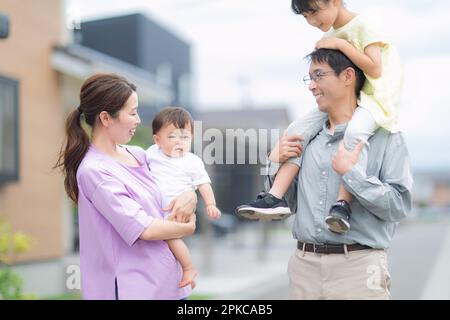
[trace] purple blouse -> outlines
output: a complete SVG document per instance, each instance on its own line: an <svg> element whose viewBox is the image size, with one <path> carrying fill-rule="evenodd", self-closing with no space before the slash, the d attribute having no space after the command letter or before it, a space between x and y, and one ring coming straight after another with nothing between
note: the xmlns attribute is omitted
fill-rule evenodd
<svg viewBox="0 0 450 320"><path fill-rule="evenodd" d="M154 218L164 219L161 207L161 195L150 173L146 160L144 150L138 147L125 147L141 165L137 167L128 166L103 153L91 145L77 171L77 178L79 191L78 206L80 245L81 290L84 299L115 299L117 294L119 299L179 299L187 297L191 292L191 287L177 288L182 276L181 267L169 248L166 242L161 240L147 241L139 239L140 234L150 225Z"/></svg>

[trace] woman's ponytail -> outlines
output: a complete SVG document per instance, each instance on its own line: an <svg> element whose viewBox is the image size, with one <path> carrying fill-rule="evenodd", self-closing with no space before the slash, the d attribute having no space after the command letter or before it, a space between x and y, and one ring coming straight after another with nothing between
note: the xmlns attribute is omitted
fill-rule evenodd
<svg viewBox="0 0 450 320"><path fill-rule="evenodd" d="M76 203L78 199L78 186L76 176L77 171L80 164L89 149L90 142L87 134L81 125L81 117L82 113L79 107L70 113L66 121L65 129L66 133L66 141L64 146L61 150L55 168L61 167L65 177L64 182L65 189L69 197Z"/></svg>

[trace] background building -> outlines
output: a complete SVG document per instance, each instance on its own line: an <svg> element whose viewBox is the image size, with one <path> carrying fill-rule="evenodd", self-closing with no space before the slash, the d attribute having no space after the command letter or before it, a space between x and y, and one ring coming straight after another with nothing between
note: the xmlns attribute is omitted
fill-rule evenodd
<svg viewBox="0 0 450 320"><path fill-rule="evenodd" d="M106 54L133 65L154 74L157 83L171 88L173 92L169 105L182 106L189 109L192 107L191 98L191 48L187 42L166 28L140 13L83 22L80 29L76 31L75 40L81 45ZM148 120L153 116L145 111L142 115L144 120ZM167 103L155 103L150 106L158 109Z"/></svg>

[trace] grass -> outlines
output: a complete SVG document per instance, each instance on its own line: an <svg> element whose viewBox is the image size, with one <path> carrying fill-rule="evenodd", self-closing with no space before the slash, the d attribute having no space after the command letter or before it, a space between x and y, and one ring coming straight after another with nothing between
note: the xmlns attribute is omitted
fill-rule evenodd
<svg viewBox="0 0 450 320"><path fill-rule="evenodd" d="M210 300L214 297L213 296L205 294L191 294L193 295L189 296L188 300Z"/></svg>
<svg viewBox="0 0 450 320"><path fill-rule="evenodd" d="M65 293L67 294L63 294L55 296L48 296L41 299L43 300L82 300L82 298L80 294L78 293Z"/></svg>
<svg viewBox="0 0 450 320"><path fill-rule="evenodd" d="M66 293L68 294L64 294L55 296L50 296L42 298L42 300L82 300L82 298L80 294L76 293ZM188 300L209 300L213 297L211 295L201 294L192 294L194 295L189 296Z"/></svg>

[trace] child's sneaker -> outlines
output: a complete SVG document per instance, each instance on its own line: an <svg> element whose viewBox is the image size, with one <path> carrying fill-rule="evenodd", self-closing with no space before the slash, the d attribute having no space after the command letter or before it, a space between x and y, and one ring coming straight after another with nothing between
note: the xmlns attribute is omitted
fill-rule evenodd
<svg viewBox="0 0 450 320"><path fill-rule="evenodd" d="M236 214L242 217L252 220L281 220L286 218L292 215L287 203L284 199L280 199L267 192L262 192L258 194L257 199L248 204L240 206L236 208Z"/></svg>
<svg viewBox="0 0 450 320"><path fill-rule="evenodd" d="M328 229L333 232L339 234L344 234L350 229L350 225L349 221L351 213L351 209L349 203L344 200L339 200L330 208L329 215L325 219Z"/></svg>

